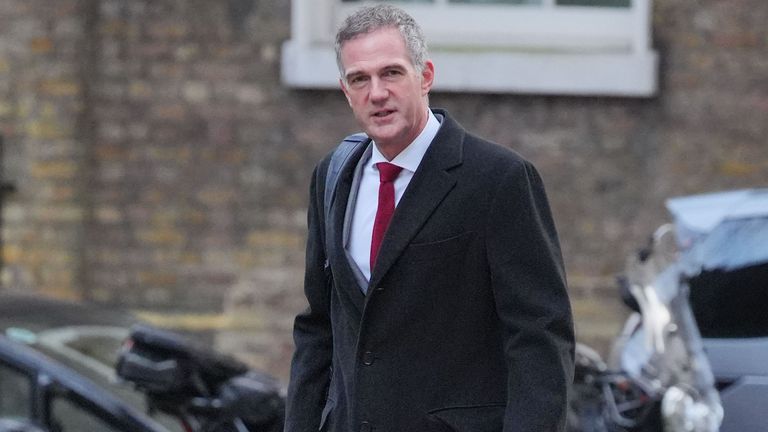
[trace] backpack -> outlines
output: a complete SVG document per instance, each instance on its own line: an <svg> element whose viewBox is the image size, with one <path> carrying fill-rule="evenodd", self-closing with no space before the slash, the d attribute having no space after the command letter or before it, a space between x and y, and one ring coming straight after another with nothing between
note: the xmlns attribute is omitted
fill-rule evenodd
<svg viewBox="0 0 768 432"><path fill-rule="evenodd" d="M341 141L332 154L326 175L325 189L324 194L324 207L325 229L326 233L330 232L330 208L335 195L337 181L340 173L349 161L351 155L357 150L368 143L369 139L367 135L363 133L357 133L346 137ZM325 267L328 268L329 264L327 259L330 242L326 237L326 256Z"/></svg>

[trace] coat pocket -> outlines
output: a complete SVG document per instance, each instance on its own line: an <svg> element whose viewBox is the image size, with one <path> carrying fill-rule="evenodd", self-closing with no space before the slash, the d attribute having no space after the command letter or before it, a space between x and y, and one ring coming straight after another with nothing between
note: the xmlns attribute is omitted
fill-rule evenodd
<svg viewBox="0 0 768 432"><path fill-rule="evenodd" d="M470 243L475 237L476 232L470 231L448 238L429 242L413 243L409 245L404 254L410 262L415 261L421 261L438 259L443 260L448 257L463 253L466 251Z"/></svg>
<svg viewBox="0 0 768 432"><path fill-rule="evenodd" d="M505 405L504 403L444 408L429 411L429 417L433 423L439 423L444 426L445 432L501 432L503 428Z"/></svg>

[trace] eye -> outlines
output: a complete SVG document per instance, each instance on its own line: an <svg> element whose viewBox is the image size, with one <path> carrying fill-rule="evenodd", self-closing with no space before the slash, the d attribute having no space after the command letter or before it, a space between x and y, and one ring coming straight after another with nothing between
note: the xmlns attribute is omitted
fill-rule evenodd
<svg viewBox="0 0 768 432"><path fill-rule="evenodd" d="M355 75L347 79L348 84L352 87L354 87L358 88L363 86L367 83L368 79L369 78L363 75Z"/></svg>
<svg viewBox="0 0 768 432"><path fill-rule="evenodd" d="M403 74L401 70L395 69L389 69L385 71L384 70L383 77L388 78L396 78L402 75Z"/></svg>

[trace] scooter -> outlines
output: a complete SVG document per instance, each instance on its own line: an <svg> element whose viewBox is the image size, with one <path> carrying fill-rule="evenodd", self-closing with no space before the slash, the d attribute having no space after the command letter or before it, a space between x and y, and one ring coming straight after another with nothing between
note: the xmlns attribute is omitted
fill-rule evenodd
<svg viewBox="0 0 768 432"><path fill-rule="evenodd" d="M133 326L119 354L115 372L120 378L131 383L146 395L149 412L160 411L177 419L185 432L282 432L284 420L284 393L275 379L266 374L249 369L246 365L231 357L215 353L208 348L172 332L143 325Z"/></svg>

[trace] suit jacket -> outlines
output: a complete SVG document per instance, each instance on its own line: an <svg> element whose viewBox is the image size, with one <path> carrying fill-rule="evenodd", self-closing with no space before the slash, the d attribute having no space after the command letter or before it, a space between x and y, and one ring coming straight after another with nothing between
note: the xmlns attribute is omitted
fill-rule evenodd
<svg viewBox="0 0 768 432"><path fill-rule="evenodd" d="M515 152L469 134L444 111L434 110L444 120L398 205L382 244L365 295L343 246L344 225L354 177L354 162L341 171L329 215L332 220L326 233L323 202L328 156L316 168L312 182L308 215L309 233L306 254L305 293L309 307L296 317L294 329L295 346L287 404L286 431L470 432L553 431L564 430L568 388L573 376L573 327L559 245L541 179L534 167ZM363 150L352 156L358 161Z"/></svg>

